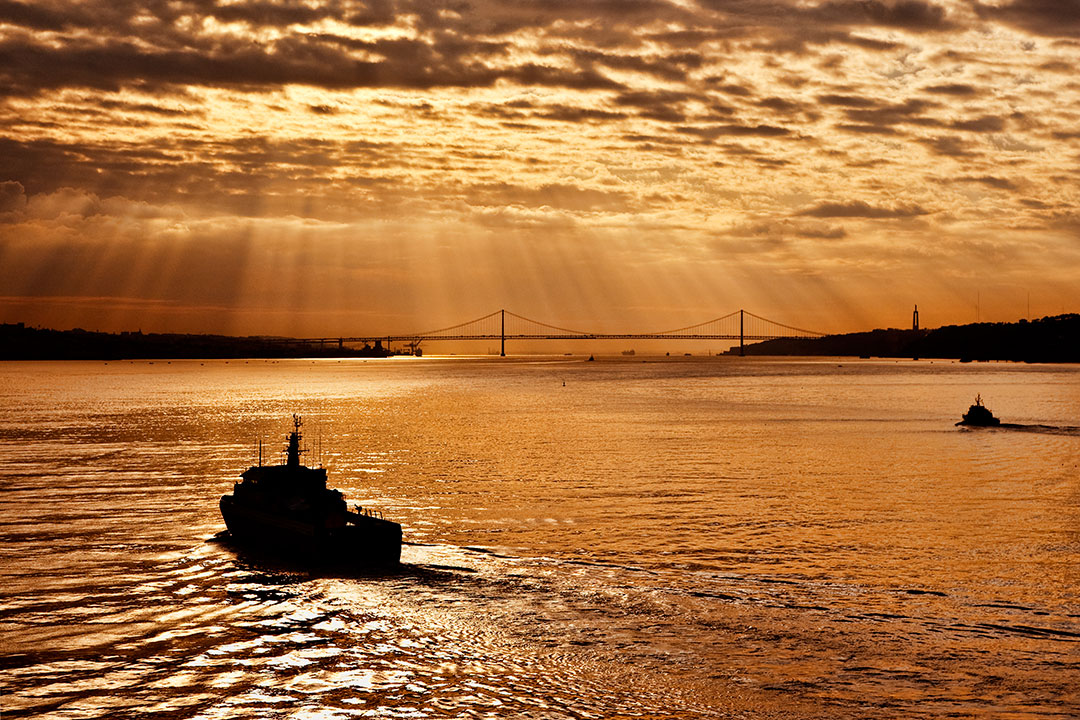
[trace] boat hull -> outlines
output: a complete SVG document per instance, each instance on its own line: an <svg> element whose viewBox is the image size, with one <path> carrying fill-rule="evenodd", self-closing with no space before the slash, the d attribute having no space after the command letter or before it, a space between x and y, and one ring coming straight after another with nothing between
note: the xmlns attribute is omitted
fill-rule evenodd
<svg viewBox="0 0 1080 720"><path fill-rule="evenodd" d="M254 552L284 557L310 564L340 567L385 567L399 565L402 535L401 525L379 518L347 513L347 522L337 527L327 527L239 502L231 495L224 495L220 502L221 513L232 539L239 545Z"/></svg>

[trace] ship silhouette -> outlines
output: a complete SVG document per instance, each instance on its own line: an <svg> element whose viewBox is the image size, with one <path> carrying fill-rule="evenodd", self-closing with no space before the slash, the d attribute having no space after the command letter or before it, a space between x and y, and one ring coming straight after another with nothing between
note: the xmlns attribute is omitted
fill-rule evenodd
<svg viewBox="0 0 1080 720"><path fill-rule="evenodd" d="M326 468L310 468L300 464L301 418L293 414L294 430L287 436L286 465L252 466L241 475L242 481L234 485L233 493L221 496L220 510L231 537L236 544L257 552L312 564L349 568L396 566L400 560L402 533L400 524L382 518L380 513L359 508L349 511L342 491L327 488Z"/></svg>
<svg viewBox="0 0 1080 720"><path fill-rule="evenodd" d="M956 425L984 427L991 426L999 426L1001 423L983 403L981 399L981 395L977 395L974 403L969 408L967 412L962 415L962 420L956 423Z"/></svg>

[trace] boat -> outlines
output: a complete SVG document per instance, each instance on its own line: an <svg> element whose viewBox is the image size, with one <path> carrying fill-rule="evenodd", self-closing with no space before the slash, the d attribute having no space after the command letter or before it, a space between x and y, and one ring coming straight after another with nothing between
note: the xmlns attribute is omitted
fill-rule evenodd
<svg viewBox="0 0 1080 720"><path fill-rule="evenodd" d="M379 512L358 507L349 511L342 491L328 488L326 468L309 468L300 463L302 422L300 416L293 415L294 430L287 436L285 465L263 465L253 466L241 474L242 481L235 484L232 493L221 496L220 509L230 537L238 545L256 552L312 564L352 568L395 566L399 564L402 539L402 525L383 518Z"/></svg>
<svg viewBox="0 0 1080 720"><path fill-rule="evenodd" d="M975 401L963 415L962 420L955 425L984 427L989 426L1000 426L1000 420L993 416L992 412L984 405L981 399L981 395L977 395Z"/></svg>

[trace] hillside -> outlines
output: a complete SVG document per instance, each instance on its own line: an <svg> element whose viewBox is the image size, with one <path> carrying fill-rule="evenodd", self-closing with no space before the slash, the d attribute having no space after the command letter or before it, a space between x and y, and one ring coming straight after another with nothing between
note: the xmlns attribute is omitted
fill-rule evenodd
<svg viewBox="0 0 1080 720"><path fill-rule="evenodd" d="M1068 314L1012 323L981 323L915 330L884 329L806 339L780 339L745 345L745 355L860 356L871 357L948 358L966 360L999 360L1037 362L1080 362L1080 314ZM729 354L738 354L738 348L734 348Z"/></svg>

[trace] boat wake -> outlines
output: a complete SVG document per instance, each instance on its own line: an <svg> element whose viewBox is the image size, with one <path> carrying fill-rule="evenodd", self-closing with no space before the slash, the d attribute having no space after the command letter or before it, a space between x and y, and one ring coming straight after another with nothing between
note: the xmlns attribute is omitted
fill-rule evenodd
<svg viewBox="0 0 1080 720"><path fill-rule="evenodd" d="M1080 426L1060 426L1040 424L1001 423L997 428L1005 430L1043 434L1080 437Z"/></svg>

